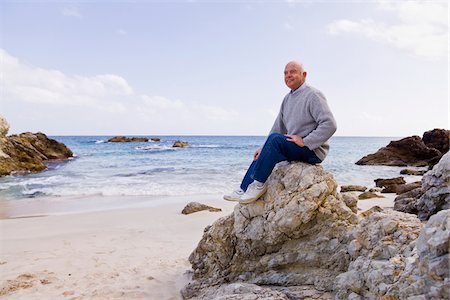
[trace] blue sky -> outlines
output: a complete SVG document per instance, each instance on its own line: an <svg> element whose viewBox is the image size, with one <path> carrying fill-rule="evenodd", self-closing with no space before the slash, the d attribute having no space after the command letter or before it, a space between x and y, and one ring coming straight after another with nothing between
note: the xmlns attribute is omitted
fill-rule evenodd
<svg viewBox="0 0 450 300"><path fill-rule="evenodd" d="M138 1L4 1L0 3L1 31L1 93L0 112L11 125L10 133L41 131L51 135L265 135L270 129L287 89L283 81L283 68L292 59L303 61L308 72L307 83L321 90L325 95L338 123L337 135L376 136L397 136L420 135L431 128L449 128L448 1L332 1L212 2L198 1L162 2Z"/></svg>

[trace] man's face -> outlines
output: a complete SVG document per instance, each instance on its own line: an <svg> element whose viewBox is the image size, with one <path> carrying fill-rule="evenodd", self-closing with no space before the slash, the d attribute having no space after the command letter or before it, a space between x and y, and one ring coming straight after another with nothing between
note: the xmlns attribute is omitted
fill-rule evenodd
<svg viewBox="0 0 450 300"><path fill-rule="evenodd" d="M301 69L298 65L290 63L286 65L284 73L284 77L286 85L293 91L297 89L305 82L306 76L307 73Z"/></svg>

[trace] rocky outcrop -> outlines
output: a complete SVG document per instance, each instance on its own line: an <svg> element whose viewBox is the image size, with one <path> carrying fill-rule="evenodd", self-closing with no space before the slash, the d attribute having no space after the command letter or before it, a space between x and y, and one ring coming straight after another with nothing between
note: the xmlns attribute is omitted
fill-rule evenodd
<svg viewBox="0 0 450 300"><path fill-rule="evenodd" d="M423 176L421 183L421 187L412 190L395 198L395 202L394 209L403 212L417 214L421 220L427 220L432 215L438 212L438 211L450 208L450 155L448 151L441 159L437 165Z"/></svg>
<svg viewBox="0 0 450 300"><path fill-rule="evenodd" d="M205 229L203 237L189 258L193 269L193 280L181 291L184 299L406 299L411 296L423 297L418 299L429 299L442 296L449 284L448 265L448 246L449 233L448 214L437 214L421 232L423 224L416 216L375 207L357 215L348 207L355 205L353 192L341 194L336 192L337 185L332 176L321 167L300 163L293 163L286 165L277 165L268 180L268 191L262 199L247 205L236 204L233 214L220 219Z"/></svg>
<svg viewBox="0 0 450 300"><path fill-rule="evenodd" d="M367 189L367 187L366 186L354 185L343 185L345 186L341 186L340 191L341 193L348 192L357 191L361 192L365 192Z"/></svg>
<svg viewBox="0 0 450 300"><path fill-rule="evenodd" d="M117 136L108 140L107 142L148 142L149 140L148 138L138 137L131 137L131 138L123 136Z"/></svg>
<svg viewBox="0 0 450 300"><path fill-rule="evenodd" d="M6 136L9 126L4 118L0 118L0 132L5 133L0 136L0 176L8 175L14 172L38 172L46 169L45 161L52 160L62 160L73 156L72 151L63 144L48 138L44 133L35 133L35 134L28 132L16 135Z"/></svg>
<svg viewBox="0 0 450 300"><path fill-rule="evenodd" d="M6 136L9 130L9 124L6 119L1 116L0 117L0 137L2 137Z"/></svg>
<svg viewBox="0 0 450 300"><path fill-rule="evenodd" d="M442 129L434 129L424 133L422 139L426 146L432 148L434 148L438 150L443 154L447 153L448 152L450 143L449 144L450 138L450 130Z"/></svg>
<svg viewBox="0 0 450 300"><path fill-rule="evenodd" d="M450 230L448 218L450 211L446 210L436 215L422 228L422 223L412 215L384 211L372 213L360 223L353 233L354 238L349 245L349 252L352 258L348 271L338 276L335 288L336 299L447 299L450 291L449 264L449 246Z"/></svg>
<svg viewBox="0 0 450 300"><path fill-rule="evenodd" d="M445 139L440 139L437 143L437 139L431 138L433 142L429 141L427 145L419 136L412 136L396 141L392 141L387 146L380 149L375 153L365 156L355 163L359 165L376 165L399 166L421 166L434 165L444 153L439 150L439 149L448 151L448 147L441 146L441 143L445 143ZM434 134L430 135L424 135L424 136L428 142L428 136L435 136ZM448 134L450 131L447 131L447 146L449 142ZM440 147L438 149L433 147Z"/></svg>
<svg viewBox="0 0 450 300"><path fill-rule="evenodd" d="M207 210L211 212L216 212L223 211L219 208L212 207L204 204L203 204L196 202L190 202L184 207L181 213L186 215L200 211Z"/></svg>
<svg viewBox="0 0 450 300"><path fill-rule="evenodd" d="M276 167L268 180L268 191L263 198L250 205L237 205L232 215L220 219L211 226L206 228L202 240L189 258L193 268L195 281L189 284L183 291L184 298L200 297L202 299L208 299L205 291L210 287L232 282L241 281L261 285L291 286L304 285L311 285L320 290L331 290L336 276L346 270L350 261L346 246L348 237L347 232L357 221L357 216L345 204L340 195L336 193L337 185L331 174L324 171L322 167L299 163Z"/></svg>
<svg viewBox="0 0 450 300"><path fill-rule="evenodd" d="M189 146L189 143L187 142L182 141L178 140L176 141L175 141L172 147L179 147L181 148Z"/></svg>
<svg viewBox="0 0 450 300"><path fill-rule="evenodd" d="M432 170L426 173L422 179L422 188L424 192L422 196L417 201L418 217L423 220L427 219L432 215L441 210L448 209L450 208L450 154L448 151L441 159L438 164L434 166Z"/></svg>

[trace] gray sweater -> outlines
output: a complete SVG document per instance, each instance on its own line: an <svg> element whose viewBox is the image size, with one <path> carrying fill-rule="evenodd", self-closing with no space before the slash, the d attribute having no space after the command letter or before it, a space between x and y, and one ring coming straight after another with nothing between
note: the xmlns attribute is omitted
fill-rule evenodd
<svg viewBox="0 0 450 300"><path fill-rule="evenodd" d="M319 159L324 160L329 150L328 139L335 133L337 126L334 118L327 104L325 96L319 90L304 84L300 88L293 92L286 95L282 103L280 111L275 121L270 133L291 134L300 136L303 138L305 146L314 151Z"/></svg>

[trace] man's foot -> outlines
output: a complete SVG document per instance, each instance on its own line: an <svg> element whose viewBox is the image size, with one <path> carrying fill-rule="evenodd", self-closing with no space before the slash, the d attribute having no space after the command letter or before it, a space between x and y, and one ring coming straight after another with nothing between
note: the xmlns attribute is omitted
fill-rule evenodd
<svg viewBox="0 0 450 300"><path fill-rule="evenodd" d="M247 191L244 193L239 201L239 203L244 204L248 204L253 202L260 198L260 197L264 195L267 190L267 184L261 184L256 182L252 182L248 187Z"/></svg>
<svg viewBox="0 0 450 300"><path fill-rule="evenodd" d="M236 190L229 194L224 195L223 198L224 200L231 201L240 201L242 196L244 195L244 191L240 189L238 190Z"/></svg>

